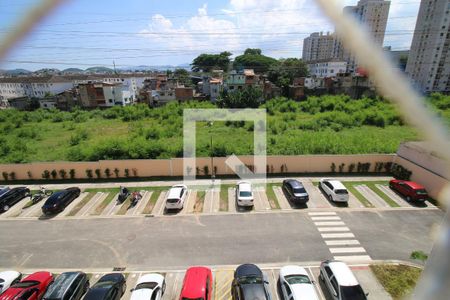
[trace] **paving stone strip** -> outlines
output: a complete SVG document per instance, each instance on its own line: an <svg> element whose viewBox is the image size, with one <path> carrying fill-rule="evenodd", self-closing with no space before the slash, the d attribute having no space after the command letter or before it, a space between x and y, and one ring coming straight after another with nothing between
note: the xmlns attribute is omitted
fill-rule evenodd
<svg viewBox="0 0 450 300"><path fill-rule="evenodd" d="M91 210L92 209L97 206L99 202L98 202L104 193L100 192L97 192L83 207L79 210L75 216L79 217L80 216L88 216Z"/></svg>
<svg viewBox="0 0 450 300"><path fill-rule="evenodd" d="M412 205L407 202L407 201L403 199L393 191L387 186L386 185L376 184L375 186L378 188L385 194L395 202L402 207L412 207Z"/></svg>
<svg viewBox="0 0 450 300"><path fill-rule="evenodd" d="M154 191L146 191L143 196L141 200L139 202L136 209L133 214L134 215L142 214L145 208L150 200L152 195Z"/></svg>
<svg viewBox="0 0 450 300"><path fill-rule="evenodd" d="M196 200L197 194L197 190L189 190L186 201L185 202L183 208L180 213L182 215L190 213L194 213L194 208Z"/></svg>
<svg viewBox="0 0 450 300"><path fill-rule="evenodd" d="M262 211L266 211L271 210L271 207L265 190L261 188L259 188L254 190L255 198L257 198L256 202L255 200L255 206L257 201L258 203L259 201L260 208L259 210ZM256 207L254 208L257 210L256 208Z"/></svg>
<svg viewBox="0 0 450 300"><path fill-rule="evenodd" d="M132 207L126 210L125 215L136 215L139 208L142 204L148 193L147 191L140 191L142 197L135 206Z"/></svg>
<svg viewBox="0 0 450 300"><path fill-rule="evenodd" d="M107 216L112 215L114 208L117 204L117 200L119 195L118 192L113 198L109 204L104 208L100 215L103 216Z"/></svg>
<svg viewBox="0 0 450 300"><path fill-rule="evenodd" d="M161 192L158 198L152 211L152 214L155 215L159 216L164 214L165 207L166 191L161 191Z"/></svg>
<svg viewBox="0 0 450 300"><path fill-rule="evenodd" d="M390 207L389 204L380 197L371 189L368 186L364 185L356 185L355 188L358 191L370 202L376 207Z"/></svg>
<svg viewBox="0 0 450 300"><path fill-rule="evenodd" d="M203 206L203 213L211 213L213 209L213 204L214 198L213 200L214 195L214 191L212 189L208 189L205 193L205 196Z"/></svg>
<svg viewBox="0 0 450 300"><path fill-rule="evenodd" d="M291 207L283 192L281 187L279 186L272 186L273 189L276 196L281 209L283 210L287 210L291 209Z"/></svg>
<svg viewBox="0 0 450 300"><path fill-rule="evenodd" d="M228 189L228 211L231 212L236 212L236 205L235 192L235 188L233 187Z"/></svg>
<svg viewBox="0 0 450 300"><path fill-rule="evenodd" d="M332 204L326 199L320 190L318 186L314 186L312 182L309 180L302 180L302 182L305 188L309 195L308 207L319 208L331 208Z"/></svg>
<svg viewBox="0 0 450 300"><path fill-rule="evenodd" d="M9 208L9 210L0 215L0 218L16 217L17 216L21 213L24 207L30 200L30 198L28 197L26 197L19 202L17 203L13 206ZM33 205L33 206L38 205L36 206L42 205L43 201L45 201L45 199L44 199L39 202Z"/></svg>
<svg viewBox="0 0 450 300"><path fill-rule="evenodd" d="M80 195L77 199L73 200L64 210L64 211L59 214L58 215L56 218L61 218L67 216L77 205L80 202L86 197L87 197L89 193L88 192L84 192L80 194Z"/></svg>
<svg viewBox="0 0 450 300"><path fill-rule="evenodd" d="M353 208L361 208L365 207L350 191L349 194L348 207Z"/></svg>
<svg viewBox="0 0 450 300"><path fill-rule="evenodd" d="M45 200L43 200L38 203L34 205L23 210L22 211L19 216L20 217L38 217L42 215L42 213L41 209L43 205L46 202L41 202Z"/></svg>

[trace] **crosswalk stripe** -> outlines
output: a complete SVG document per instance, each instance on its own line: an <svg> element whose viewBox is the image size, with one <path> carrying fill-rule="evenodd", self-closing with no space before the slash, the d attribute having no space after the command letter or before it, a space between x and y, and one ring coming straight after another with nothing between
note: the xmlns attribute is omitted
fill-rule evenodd
<svg viewBox="0 0 450 300"><path fill-rule="evenodd" d="M317 226L340 226L345 225L345 223L341 221L328 221L324 222L315 222L313 223Z"/></svg>
<svg viewBox="0 0 450 300"><path fill-rule="evenodd" d="M329 248L330 252L333 253L362 253L367 251L362 247L342 247L340 248Z"/></svg>
<svg viewBox="0 0 450 300"><path fill-rule="evenodd" d="M336 220L340 220L342 219L338 216L319 216L317 217L312 217L310 218L314 221L327 221Z"/></svg>
<svg viewBox="0 0 450 300"><path fill-rule="evenodd" d="M349 231L351 230L347 227L319 227L317 228L319 232L327 232L327 231L331 232L335 231L333 232L342 231Z"/></svg>
<svg viewBox="0 0 450 300"><path fill-rule="evenodd" d="M327 240L325 241L326 245L330 246L334 246L351 245L358 245L361 243L357 240Z"/></svg>
<svg viewBox="0 0 450 300"><path fill-rule="evenodd" d="M345 262L363 261L370 261L372 260L370 256L368 255L353 255L349 256L334 256L334 260L347 261Z"/></svg>
<svg viewBox="0 0 450 300"><path fill-rule="evenodd" d="M336 212L308 212L308 215L313 216L322 216L333 215L337 215Z"/></svg>
<svg viewBox="0 0 450 300"><path fill-rule="evenodd" d="M352 233L324 233L326 234L321 234L321 235L323 239L330 238L353 238L356 236Z"/></svg>

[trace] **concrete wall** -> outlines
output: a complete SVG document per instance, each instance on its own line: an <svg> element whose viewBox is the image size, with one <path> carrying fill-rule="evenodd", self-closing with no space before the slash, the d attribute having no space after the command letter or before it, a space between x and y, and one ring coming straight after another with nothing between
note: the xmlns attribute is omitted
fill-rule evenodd
<svg viewBox="0 0 450 300"><path fill-rule="evenodd" d="M102 170L102 177L105 177L104 170L108 167L111 171L112 177L115 177L113 170L117 167L120 171L119 177L124 177L124 169L128 168L131 176L133 176L133 169L137 170L137 176L141 177L164 176L183 176L183 158L175 158L173 159L147 160L118 160L91 162L46 162L23 164L6 164L0 165L0 176L2 172L15 172L16 179L29 179L28 174L30 170L33 179L42 179L42 173L46 170L50 171L54 170L58 171L64 169L68 174L71 168L76 171L76 178L88 178L85 170L90 169L94 172L95 168ZM281 173L281 167L285 164L284 172L295 173L307 173L330 172L330 167L332 163L336 163L336 172L340 163L345 163L344 173L346 173L350 164L364 163L371 163L371 171L372 173L376 162L392 162L394 158L394 154L389 154L385 155L316 155L294 156L267 156L267 163L270 172L273 168L273 173ZM214 158L214 166L217 166L217 175L231 175L235 173L225 163L227 158L223 157ZM205 158L197 158L197 167L203 171L204 166L208 166L211 173L211 159L207 157ZM253 156L238 156L246 165L253 165ZM264 170L255 170L259 172ZM194 174L195 170L191 172Z"/></svg>

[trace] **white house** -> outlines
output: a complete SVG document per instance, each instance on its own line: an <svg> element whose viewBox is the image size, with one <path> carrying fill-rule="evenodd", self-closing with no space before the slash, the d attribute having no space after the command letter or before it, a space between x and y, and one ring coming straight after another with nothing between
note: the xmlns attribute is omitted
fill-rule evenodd
<svg viewBox="0 0 450 300"><path fill-rule="evenodd" d="M0 78L0 99L8 99L27 96L30 97L43 98L47 95L54 95L64 91L73 87L73 84L71 79L60 76L45 76L41 77L24 77L4 78Z"/></svg>
<svg viewBox="0 0 450 300"><path fill-rule="evenodd" d="M337 74L346 72L347 65L346 61L337 60L333 59L334 60L328 60L312 62L308 64L308 69L311 76L320 77L320 78L329 77L335 77Z"/></svg>

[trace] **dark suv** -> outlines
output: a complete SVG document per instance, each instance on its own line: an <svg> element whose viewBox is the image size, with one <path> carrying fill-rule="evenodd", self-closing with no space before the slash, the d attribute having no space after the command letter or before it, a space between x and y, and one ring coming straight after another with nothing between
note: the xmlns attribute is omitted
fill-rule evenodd
<svg viewBox="0 0 450 300"><path fill-rule="evenodd" d="M3 188L0 192L0 212L4 212L8 210L15 204L24 198L30 196L30 191L28 188L24 187L18 187L11 189L7 188Z"/></svg>
<svg viewBox="0 0 450 300"><path fill-rule="evenodd" d="M81 194L80 189L76 187L72 187L55 193L50 196L42 207L42 211L45 215L49 215L58 213L63 211L65 208L67 206Z"/></svg>
<svg viewBox="0 0 450 300"><path fill-rule="evenodd" d="M298 181L293 179L287 179L283 181L283 183L282 187L287 198L293 203L302 205L306 204L309 200L309 195L301 182Z"/></svg>
<svg viewBox="0 0 450 300"><path fill-rule="evenodd" d="M89 287L89 280L86 274L82 272L65 272L60 274L50 286L44 295L42 300L79 300L85 294Z"/></svg>

